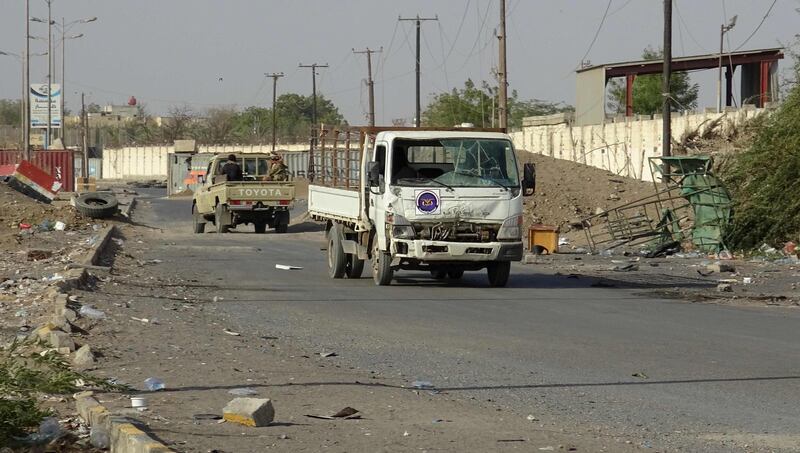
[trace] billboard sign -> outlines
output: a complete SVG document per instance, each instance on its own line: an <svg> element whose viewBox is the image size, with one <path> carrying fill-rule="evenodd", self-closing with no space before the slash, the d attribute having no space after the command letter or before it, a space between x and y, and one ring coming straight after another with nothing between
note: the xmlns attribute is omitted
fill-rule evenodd
<svg viewBox="0 0 800 453"><path fill-rule="evenodd" d="M30 90L31 128L47 128L48 108L47 84L32 84ZM60 109L62 92L60 84L51 84L50 106L51 128L60 128L62 123Z"/></svg>

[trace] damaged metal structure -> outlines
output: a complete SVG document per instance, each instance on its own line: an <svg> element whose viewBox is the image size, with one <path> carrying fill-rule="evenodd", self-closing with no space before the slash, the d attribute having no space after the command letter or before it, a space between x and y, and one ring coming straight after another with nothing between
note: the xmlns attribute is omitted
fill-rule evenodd
<svg viewBox="0 0 800 453"><path fill-rule="evenodd" d="M712 171L713 159L705 156L650 157L649 162L654 178L655 193L635 201L621 205L581 220L591 250L610 249L622 246L646 246L657 249L670 244L690 242L693 249L704 252L715 253L726 249L723 236L726 227L730 222L732 214L732 203L729 193Z"/></svg>

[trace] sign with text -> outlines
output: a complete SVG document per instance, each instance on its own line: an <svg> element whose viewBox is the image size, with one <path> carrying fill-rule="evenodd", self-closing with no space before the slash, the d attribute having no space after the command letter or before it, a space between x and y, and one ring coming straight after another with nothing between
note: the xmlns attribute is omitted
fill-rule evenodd
<svg viewBox="0 0 800 453"><path fill-rule="evenodd" d="M48 97L47 92L48 88L48 84L32 84L30 90L31 128L47 128L48 108ZM62 117L60 109L62 92L60 84L51 84L50 99L50 108L51 128L60 128L62 123L61 118Z"/></svg>

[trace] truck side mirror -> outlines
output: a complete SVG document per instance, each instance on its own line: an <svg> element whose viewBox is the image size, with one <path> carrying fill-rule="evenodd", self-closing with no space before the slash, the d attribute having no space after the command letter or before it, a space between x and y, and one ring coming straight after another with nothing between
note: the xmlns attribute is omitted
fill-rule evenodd
<svg viewBox="0 0 800 453"><path fill-rule="evenodd" d="M368 165L368 181L370 187L378 187L380 184L380 162L370 162Z"/></svg>
<svg viewBox="0 0 800 453"><path fill-rule="evenodd" d="M534 194L536 185L536 178L535 165L532 163L525 163L523 169L523 177L522 182L523 196L530 196Z"/></svg>

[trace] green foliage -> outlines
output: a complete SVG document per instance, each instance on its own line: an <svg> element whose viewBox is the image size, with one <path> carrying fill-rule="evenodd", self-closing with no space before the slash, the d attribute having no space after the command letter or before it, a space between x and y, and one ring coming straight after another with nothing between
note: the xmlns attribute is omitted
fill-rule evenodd
<svg viewBox="0 0 800 453"><path fill-rule="evenodd" d="M638 114L653 114L661 112L663 103L662 88L662 76L659 74L636 76L633 86L633 113ZM671 105L672 111L685 110L691 110L697 108L698 84L692 84L688 72L677 72L672 74L670 81L670 91L673 99ZM612 112L625 113L626 107L626 93L624 81L613 80L609 85L609 108ZM655 50L648 47L643 51L642 58L646 60L658 60L663 58L663 51Z"/></svg>
<svg viewBox="0 0 800 453"><path fill-rule="evenodd" d="M87 385L110 391L124 389L102 379L71 370L68 363L63 356L53 351L42 355L36 351L40 349L41 343L27 342L13 342L10 346L0 349L0 445L9 445L14 437L24 436L31 429L36 427L49 412L39 407L37 397L40 393L57 394L70 394L77 390L76 381L81 380Z"/></svg>
<svg viewBox="0 0 800 453"><path fill-rule="evenodd" d="M735 156L725 172L725 181L734 199L734 218L727 234L728 244L737 249L753 249L764 243L779 245L788 240L798 241L800 230L800 144L800 86L796 85L777 112L756 122L757 132L749 149Z"/></svg>
<svg viewBox="0 0 800 453"><path fill-rule="evenodd" d="M0 102L0 125L6 125L19 126L20 122L21 108L21 100L16 100L2 99Z"/></svg>
<svg viewBox="0 0 800 453"><path fill-rule="evenodd" d="M466 122L481 127L490 127L492 123L492 116L497 116L497 89L483 81L480 88L469 78L465 83L463 88L435 95L423 113L423 126L449 127ZM545 115L573 109L569 106L535 99L527 100L520 100L516 91L512 91L508 99L509 117L509 127L513 128L522 126L522 118L529 116Z"/></svg>

